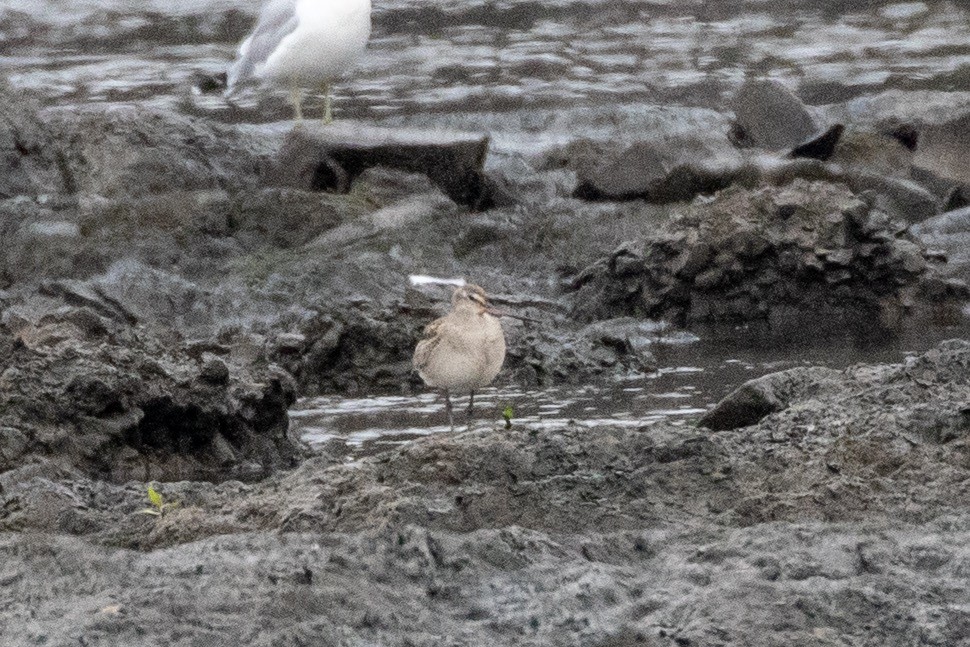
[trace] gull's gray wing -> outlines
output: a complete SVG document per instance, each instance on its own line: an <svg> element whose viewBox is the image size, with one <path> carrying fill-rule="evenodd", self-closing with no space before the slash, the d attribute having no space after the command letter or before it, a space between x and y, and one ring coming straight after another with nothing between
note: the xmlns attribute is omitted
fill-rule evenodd
<svg viewBox="0 0 970 647"><path fill-rule="evenodd" d="M228 72L227 85L227 94L234 92L239 85L251 79L256 67L266 61L282 40L297 28L298 20L296 13L297 0L268 0L261 12L253 32L240 46L237 59Z"/></svg>

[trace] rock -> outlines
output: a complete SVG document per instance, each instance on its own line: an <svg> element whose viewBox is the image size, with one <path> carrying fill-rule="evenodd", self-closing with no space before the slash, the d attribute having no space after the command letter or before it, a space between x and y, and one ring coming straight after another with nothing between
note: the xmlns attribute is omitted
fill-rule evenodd
<svg viewBox="0 0 970 647"><path fill-rule="evenodd" d="M487 136L433 132L401 131L373 127L363 128L358 124L339 122L324 128L306 126L292 131L287 135L277 159L271 182L308 190L348 191L355 179L366 170L380 166L415 173L423 173L451 199L474 210L484 210L503 203L504 198L483 170L489 144Z"/></svg>
<svg viewBox="0 0 970 647"><path fill-rule="evenodd" d="M915 166L962 185L970 185L970 162L967 158L966 152L970 146L970 112L962 116L943 123L927 125L920 132L920 138L914 161Z"/></svg>
<svg viewBox="0 0 970 647"><path fill-rule="evenodd" d="M768 415L785 409L793 399L807 397L817 390L819 384L836 376L838 372L826 369L794 369L787 371L767 375L746 382L719 402L701 418L698 424L713 431L726 431L757 424Z"/></svg>
<svg viewBox="0 0 970 647"><path fill-rule="evenodd" d="M95 277L84 284L61 282L62 286L72 285L74 292L87 289L94 293L97 303L105 304L101 310L120 313L127 322L148 321L163 321L176 322L185 327L208 320L214 303L209 290L176 274L151 267L136 261L119 261L111 266L105 274Z"/></svg>
<svg viewBox="0 0 970 647"><path fill-rule="evenodd" d="M735 95L732 106L735 116L735 124L731 133L736 142L747 147L754 147L774 151L790 150L816 136L819 128L814 119L799 99L781 83L773 80L749 78L744 82Z"/></svg>
<svg viewBox="0 0 970 647"><path fill-rule="evenodd" d="M944 198L942 210L945 212L961 209L970 206L970 185L950 186L946 191Z"/></svg>
<svg viewBox="0 0 970 647"><path fill-rule="evenodd" d="M922 237L936 237L953 234L970 233L970 206L941 214L931 219L913 225L910 230L914 235Z"/></svg>
<svg viewBox="0 0 970 647"><path fill-rule="evenodd" d="M909 231L926 246L938 250L944 254L947 260L945 268L948 274L970 281L970 208L964 208L945 213L913 225Z"/></svg>
<svg viewBox="0 0 970 647"><path fill-rule="evenodd" d="M78 262L83 255L81 230L77 223L59 218L59 212L43 206L34 201L27 201L21 198L0 204L0 232L3 236L6 251L0 270L9 283L32 282L42 278L69 276L76 273Z"/></svg>
<svg viewBox="0 0 970 647"><path fill-rule="evenodd" d="M118 482L134 479L193 480L259 479L285 466L293 466L303 454L298 442L288 437L287 411L296 398L290 378L267 370L259 383L245 369L232 376L223 360L209 359L200 372L201 381L221 388L200 388L191 380L194 361L174 348L166 348L142 330L137 335L123 334L114 340L88 340L65 336L49 341L41 353L23 346L12 351L16 375L0 380L0 427L16 428L16 452L5 452L5 472L33 463ZM21 337L37 336L24 330Z"/></svg>
<svg viewBox="0 0 970 647"><path fill-rule="evenodd" d="M853 191L859 194L871 192L876 196L875 205L887 213L908 223L918 223L938 215L940 211L940 200L922 186L912 181L869 172L865 170L852 169L845 174L844 181Z"/></svg>
<svg viewBox="0 0 970 647"><path fill-rule="evenodd" d="M571 287L576 290L574 315L589 320L631 316L672 320L682 325L765 320L776 326L838 326L876 318L892 329L902 325L901 313L928 315L944 303L955 312L961 307L960 287L942 288L939 269L927 262L925 249L903 233L906 225L899 224L840 185L796 180L784 186L749 190L733 188L722 191L711 201L699 202L681 210L663 231L646 234L640 242L623 246L578 274Z"/></svg>
<svg viewBox="0 0 970 647"><path fill-rule="evenodd" d="M0 472L6 471L12 469L14 465L19 464L19 459L29 450L29 441L26 435L14 427L0 427Z"/></svg>
<svg viewBox="0 0 970 647"><path fill-rule="evenodd" d="M38 107L31 98L0 85L0 199L71 191L74 189L72 176L64 170L60 151L49 130L37 116Z"/></svg>
<svg viewBox="0 0 970 647"><path fill-rule="evenodd" d="M214 385L221 386L229 383L230 373L226 363L220 359L216 358L212 358L205 362L200 372L199 378L205 382Z"/></svg>
<svg viewBox="0 0 970 647"><path fill-rule="evenodd" d="M916 133L910 134L908 128L903 126L893 129L869 130L857 128L848 128L833 149L829 160L835 163L870 173L905 180L912 179L914 156L917 145Z"/></svg>
<svg viewBox="0 0 970 647"><path fill-rule="evenodd" d="M789 156L793 158L801 158L814 159L826 161L832 158L842 139L844 130L844 126L840 124L836 124L820 135L815 136L807 141L796 146L790 151Z"/></svg>
<svg viewBox="0 0 970 647"><path fill-rule="evenodd" d="M174 112L155 111L133 105L92 104L66 110L48 109L42 115L63 152L63 167L71 179L71 191L113 198L129 198L169 192L251 187L258 183L259 155L253 144L232 127L201 119L186 117Z"/></svg>
<svg viewBox="0 0 970 647"><path fill-rule="evenodd" d="M506 362L501 380L532 386L542 386L565 383L585 383L593 376L626 376L647 374L656 370L656 360L650 346L668 341L663 337L664 325L627 318L618 320L600 322L578 329L564 326L553 332L538 326L505 326L508 346Z"/></svg>
<svg viewBox="0 0 970 647"><path fill-rule="evenodd" d="M276 337L276 348L278 352L285 354L297 354L303 351L306 346L307 341L305 335L297 333L282 333Z"/></svg>
<svg viewBox="0 0 970 647"><path fill-rule="evenodd" d="M579 141L565 150L571 168L577 171L578 184L573 196L588 200L627 200L642 199L656 204L689 200L699 194L712 193L729 185L732 180L731 170L740 164L740 156L722 136L716 134L694 133L631 143L599 144Z"/></svg>

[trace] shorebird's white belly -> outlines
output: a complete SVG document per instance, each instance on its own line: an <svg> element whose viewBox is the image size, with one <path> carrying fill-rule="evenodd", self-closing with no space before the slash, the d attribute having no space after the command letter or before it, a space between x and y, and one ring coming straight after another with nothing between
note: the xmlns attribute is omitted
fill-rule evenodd
<svg viewBox="0 0 970 647"><path fill-rule="evenodd" d="M299 21L298 28L281 40L279 45L267 59L256 71L256 76L267 82L308 87L329 83L347 71L364 52L370 35L370 0L300 0L296 10Z"/></svg>

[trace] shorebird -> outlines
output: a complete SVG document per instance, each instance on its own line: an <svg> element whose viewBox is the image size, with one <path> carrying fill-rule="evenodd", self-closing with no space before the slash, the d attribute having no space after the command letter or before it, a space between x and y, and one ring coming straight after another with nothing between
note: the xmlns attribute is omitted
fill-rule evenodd
<svg viewBox="0 0 970 647"><path fill-rule="evenodd" d="M498 316L508 315L490 308L484 289L468 283L454 290L451 301L452 309L447 315L432 322L424 330L424 337L415 347L413 364L419 375L428 386L439 388L444 392L450 428L454 430L453 410L450 394L469 392L468 416L470 421L473 413L475 391L491 383L499 372L504 361L506 350L504 333Z"/></svg>
<svg viewBox="0 0 970 647"><path fill-rule="evenodd" d="M332 122L331 93L332 83L350 68L364 52L371 30L371 0L268 0L261 12L253 32L241 43L236 60L228 73L226 96L231 96L246 82L257 81L264 85L280 86L289 89L297 121L301 120L303 91L308 88L321 89L325 98L323 123Z"/></svg>

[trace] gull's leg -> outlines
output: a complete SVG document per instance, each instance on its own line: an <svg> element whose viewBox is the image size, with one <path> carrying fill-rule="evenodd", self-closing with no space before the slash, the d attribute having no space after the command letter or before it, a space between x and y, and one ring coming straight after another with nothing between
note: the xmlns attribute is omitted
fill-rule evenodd
<svg viewBox="0 0 970 647"><path fill-rule="evenodd" d="M449 393L446 388L444 391L446 403L446 409L448 417L450 427L451 431L454 431L454 427L453 412L452 404Z"/></svg>
<svg viewBox="0 0 970 647"><path fill-rule="evenodd" d="M302 106L302 89L295 85L292 85L290 94L295 113L295 117L297 121L303 121Z"/></svg>
<svg viewBox="0 0 970 647"><path fill-rule="evenodd" d="M332 97L331 95L332 87L330 83L324 83L322 89L324 96L324 114L322 120L324 125L328 125L332 123L333 120L332 115Z"/></svg>

